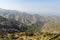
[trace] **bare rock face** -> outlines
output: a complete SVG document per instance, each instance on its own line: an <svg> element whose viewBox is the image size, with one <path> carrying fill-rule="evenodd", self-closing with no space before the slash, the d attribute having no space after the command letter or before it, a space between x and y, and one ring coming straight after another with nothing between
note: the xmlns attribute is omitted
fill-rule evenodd
<svg viewBox="0 0 60 40"><path fill-rule="evenodd" d="M46 34L46 32L51 33L60 33L60 22L58 21L52 21L47 23L41 28L41 32L45 32Z"/></svg>

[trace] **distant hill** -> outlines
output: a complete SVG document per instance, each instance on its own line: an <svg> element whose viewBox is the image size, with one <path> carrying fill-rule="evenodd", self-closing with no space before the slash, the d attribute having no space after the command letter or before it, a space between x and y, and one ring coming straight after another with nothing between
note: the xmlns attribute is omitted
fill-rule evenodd
<svg viewBox="0 0 60 40"><path fill-rule="evenodd" d="M37 14L29 14L25 12L21 12L14 10L10 10L0 9L0 15L8 19L12 19L14 22L14 20L18 22L19 25L18 25L20 29L22 23L24 26L28 26L27 27L30 31L35 30L37 29L35 28L42 27L43 26L46 21L45 21L44 17ZM23 28L23 30L24 30L24 29Z"/></svg>
<svg viewBox="0 0 60 40"><path fill-rule="evenodd" d="M1 9L0 7L0 14L1 18L0 16L0 22L1 26L0 26L2 30L3 28L4 32L5 30L8 31L8 29L10 33L10 30L17 31L29 31L34 32L35 31L39 32L41 28L44 29L45 31L45 27L44 27L46 24L50 26L49 22L53 21L57 20L55 21L60 21L60 17L56 16L57 15L53 16L44 16L37 14L30 14L25 12L21 12L14 10L9 10ZM50 28L51 29L53 26L50 27ZM3 21L2 22L2 20L3 20ZM52 25L52 24L51 23L51 25ZM3 26L3 27L2 28L2 26ZM42 28L42 27L43 27L44 28ZM47 28L48 28L48 27L47 26Z"/></svg>
<svg viewBox="0 0 60 40"><path fill-rule="evenodd" d="M56 21L51 21L47 23L41 28L41 32L45 33L49 32L47 33L56 33L60 34L60 21L54 20Z"/></svg>

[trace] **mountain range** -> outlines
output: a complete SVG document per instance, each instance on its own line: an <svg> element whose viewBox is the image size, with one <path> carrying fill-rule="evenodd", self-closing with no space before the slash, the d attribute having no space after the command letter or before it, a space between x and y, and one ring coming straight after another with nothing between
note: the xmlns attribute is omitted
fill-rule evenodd
<svg viewBox="0 0 60 40"><path fill-rule="evenodd" d="M29 31L33 32L38 31L36 32L40 31L41 27L43 30L46 30L44 26L44 25L48 24L46 25L49 25L47 28L50 26L49 22L55 21L59 21L60 23L60 17L55 15L51 16L44 16L37 14L30 14L25 12L21 12L14 10L9 10L1 9L0 7L0 29L7 32L11 32L22 31ZM50 30L52 28L51 26ZM42 31L42 30L41 29L41 31Z"/></svg>

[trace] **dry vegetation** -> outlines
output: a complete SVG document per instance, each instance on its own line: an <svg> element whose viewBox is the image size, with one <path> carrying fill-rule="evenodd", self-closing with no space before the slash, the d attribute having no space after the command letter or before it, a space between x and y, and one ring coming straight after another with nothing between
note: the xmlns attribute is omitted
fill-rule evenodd
<svg viewBox="0 0 60 40"><path fill-rule="evenodd" d="M60 34L47 33L40 33L36 32L38 33L25 32L20 32L20 33L8 34L4 37L2 37L4 36L0 37L0 40L60 40Z"/></svg>

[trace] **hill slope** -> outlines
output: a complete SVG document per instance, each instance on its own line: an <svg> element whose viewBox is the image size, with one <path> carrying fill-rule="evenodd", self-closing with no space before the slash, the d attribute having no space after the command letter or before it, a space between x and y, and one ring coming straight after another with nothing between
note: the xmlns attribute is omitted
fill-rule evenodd
<svg viewBox="0 0 60 40"><path fill-rule="evenodd" d="M45 32L46 34L46 32L51 33L60 33L59 29L60 31L60 21L52 21L47 23L41 28L41 32Z"/></svg>
<svg viewBox="0 0 60 40"><path fill-rule="evenodd" d="M38 31L36 32L40 31L41 27L44 27L45 25L49 25L47 28L49 27L50 30L53 26L50 25L55 25L55 23L48 23L55 20L58 21L60 21L60 18L57 16L44 16L36 14L29 14L25 12L21 12L14 10L10 10L0 9L0 15L4 17L1 19L0 17L0 20L5 19L2 21L0 21L0 24L4 26L3 28L7 30L12 29L10 30L14 29L16 32L16 30L21 31L33 31L31 32ZM56 25L59 25L59 23L56 23ZM9 26L5 28L4 28L6 24L6 26ZM46 28L41 28L44 29ZM2 26L1 25L1 27L2 27Z"/></svg>

